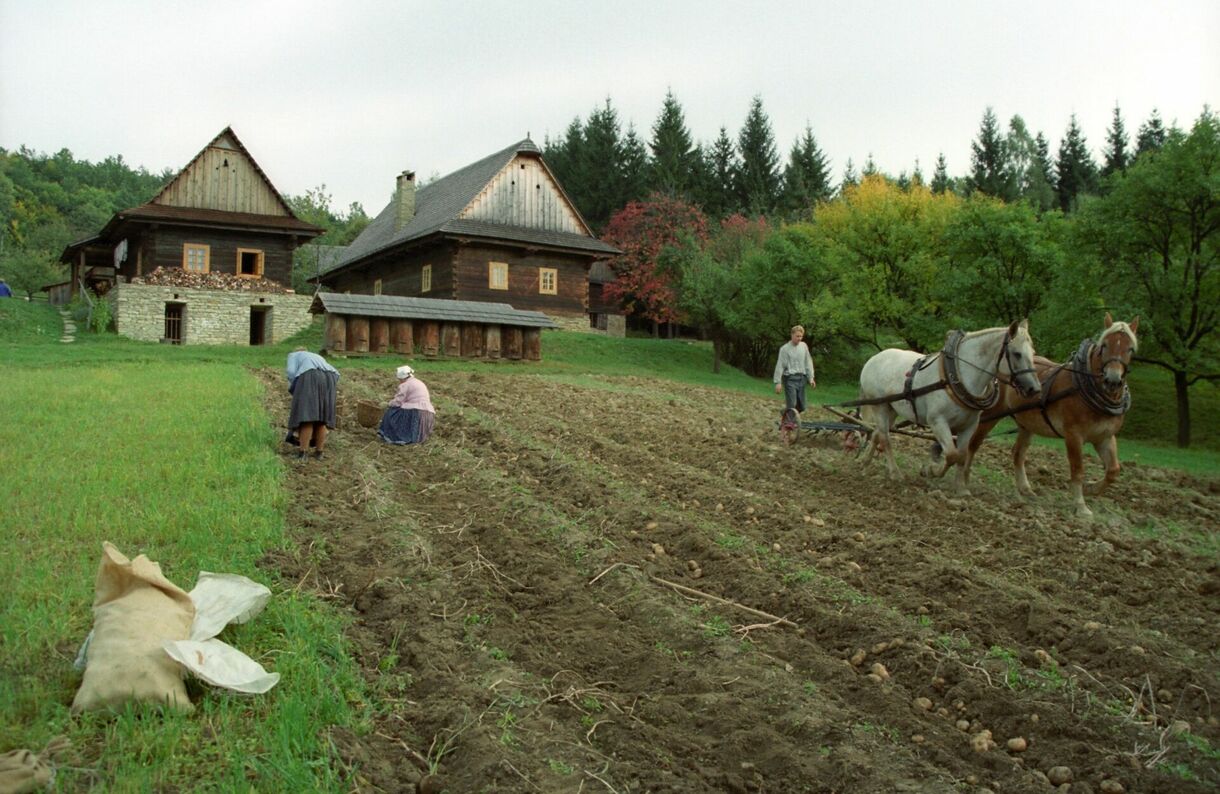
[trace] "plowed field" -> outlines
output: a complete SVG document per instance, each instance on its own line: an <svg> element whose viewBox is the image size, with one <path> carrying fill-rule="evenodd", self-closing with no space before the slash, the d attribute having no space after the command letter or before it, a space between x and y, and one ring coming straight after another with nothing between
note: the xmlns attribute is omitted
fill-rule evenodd
<svg viewBox="0 0 1220 794"><path fill-rule="evenodd" d="M947 483L919 479L924 442L897 440L909 479L890 484L880 464L864 471L832 438L781 448L773 428L775 400L660 381L462 373L425 376L439 408L436 436L422 447L390 447L355 422L357 398L388 398L395 385L388 375L348 370L340 387L340 424L324 460L291 464L289 516L298 551L268 557L264 564L351 609L352 637L369 682L373 729L333 737L358 789L412 792L429 766L422 790L584 792L1044 792L1070 773L1069 792L1203 792L1220 787L1220 537L1220 483L1129 465L1086 524L1071 517L1062 451L1036 447L1030 454L1034 501L1019 500L1007 474L1008 447L991 441L982 451L970 499L950 499ZM279 373L266 373L269 412L281 424L288 410ZM671 583L724 599L717 601L677 589Z"/></svg>

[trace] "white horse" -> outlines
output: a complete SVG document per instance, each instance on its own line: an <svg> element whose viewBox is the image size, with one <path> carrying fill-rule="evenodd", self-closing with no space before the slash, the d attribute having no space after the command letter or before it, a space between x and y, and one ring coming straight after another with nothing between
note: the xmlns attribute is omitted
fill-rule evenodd
<svg viewBox="0 0 1220 794"><path fill-rule="evenodd" d="M1008 326L965 333L954 332L941 352L927 356L911 351L890 348L877 353L864 365L860 377L860 399L873 402L862 406L862 419L874 428L864 460L866 464L882 449L886 454L888 475L895 480L901 476L895 460L889 432L897 417L931 429L945 455L939 470L927 470L933 477L943 476L951 464L958 467L954 489L960 496L967 493L964 465L970 441L979 423L982 410L996 403L1000 379L1013 384L1024 395L1039 395L1041 386L1033 370L1034 352L1026 319Z"/></svg>

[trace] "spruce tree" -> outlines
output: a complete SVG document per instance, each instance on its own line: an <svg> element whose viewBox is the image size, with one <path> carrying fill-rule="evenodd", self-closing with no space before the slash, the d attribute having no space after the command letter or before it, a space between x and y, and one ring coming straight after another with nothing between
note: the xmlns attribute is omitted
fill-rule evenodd
<svg viewBox="0 0 1220 794"><path fill-rule="evenodd" d="M783 183L782 207L789 216L794 217L807 214L816 203L829 199L832 193L830 182L829 162L818 147L810 126L806 125L803 135L794 142L784 174Z"/></svg>
<svg viewBox="0 0 1220 794"><path fill-rule="evenodd" d="M700 201L704 211L709 217L722 218L741 209L736 199L735 188L739 164L733 142L728 136L726 128L722 126L716 139L706 151L703 169L705 174L702 197Z"/></svg>
<svg viewBox="0 0 1220 794"><path fill-rule="evenodd" d="M544 156L548 165L570 196L576 201L576 195L581 192L579 169L579 163L584 142L583 135L583 127L580 117L576 116L568 126L562 136L555 139L546 136L544 146ZM580 207L582 213L584 208Z"/></svg>
<svg viewBox="0 0 1220 794"><path fill-rule="evenodd" d="M968 181L968 188L971 192L978 191L1003 200L1011 200L1014 196L1012 185L1012 176L1007 169L1005 146L999 127L997 118L992 108L987 106L980 127L978 139L971 143L971 174Z"/></svg>
<svg viewBox="0 0 1220 794"><path fill-rule="evenodd" d="M737 198L742 208L752 215L771 213L778 205L780 192L779 158L770 121L763 109L761 97L755 95L738 138L740 161L736 186Z"/></svg>
<svg viewBox="0 0 1220 794"><path fill-rule="evenodd" d="M1155 151L1160 149L1166 141L1167 133L1160 118L1158 110L1154 108L1146 122L1140 126L1137 137L1137 157L1148 151Z"/></svg>
<svg viewBox="0 0 1220 794"><path fill-rule="evenodd" d="M910 179L912 185L918 187L922 187L925 183L921 165L918 158L916 158Z"/></svg>
<svg viewBox="0 0 1220 794"><path fill-rule="evenodd" d="M583 143L578 161L578 193L572 197L590 224L599 229L607 222L613 212L623 206L625 193L622 168L623 144L618 114L607 97L603 106L595 109L589 114L583 130Z"/></svg>
<svg viewBox="0 0 1220 794"><path fill-rule="evenodd" d="M1130 160L1128 137L1119 107L1116 103L1111 124L1107 131L1107 146L1103 153L1104 161L1101 174L1104 178L1115 172L1125 172Z"/></svg>
<svg viewBox="0 0 1220 794"><path fill-rule="evenodd" d="M942 194L949 192L951 186L950 179L947 173L947 164L943 152L938 155L930 187L933 193Z"/></svg>
<svg viewBox="0 0 1220 794"><path fill-rule="evenodd" d="M1068 129L1060 145L1056 169L1057 173L1056 187L1060 208L1065 212L1071 212L1075 207L1080 195L1095 192L1097 185L1097 167L1089 152L1086 139L1078 125L1075 114L1072 114Z"/></svg>
<svg viewBox="0 0 1220 794"><path fill-rule="evenodd" d="M649 184L651 189L673 197L688 198L693 195L694 181L699 167L698 156L685 122L683 109L672 92L668 90L660 113L652 128L652 136L649 146L652 156Z"/></svg>
<svg viewBox="0 0 1220 794"><path fill-rule="evenodd" d="M645 198L649 191L649 178L651 166L645 145L636 132L634 125L630 125L623 139L620 158L620 190L616 210L630 202Z"/></svg>
<svg viewBox="0 0 1220 794"><path fill-rule="evenodd" d="M840 194L844 193L847 188L859 185L860 179L855 170L853 160L849 157L846 163L843 178L840 187Z"/></svg>

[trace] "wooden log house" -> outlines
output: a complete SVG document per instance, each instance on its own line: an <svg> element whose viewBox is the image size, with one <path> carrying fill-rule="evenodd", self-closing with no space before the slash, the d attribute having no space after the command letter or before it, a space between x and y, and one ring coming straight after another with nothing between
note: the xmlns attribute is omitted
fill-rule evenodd
<svg viewBox="0 0 1220 794"><path fill-rule="evenodd" d="M566 327L590 327L589 276L591 265L620 252L595 237L546 164L538 147L528 138L416 190L414 173L405 170L398 178L394 198L345 251L339 261L316 278L323 288L336 292L432 298L511 305L517 309L544 312Z"/></svg>
<svg viewBox="0 0 1220 794"><path fill-rule="evenodd" d="M310 312L326 315L324 347L328 353L339 355L393 354L404 356L490 358L541 360L541 329L557 327L552 320L540 312L519 310L504 304L393 296L375 296L326 292L318 292Z"/></svg>

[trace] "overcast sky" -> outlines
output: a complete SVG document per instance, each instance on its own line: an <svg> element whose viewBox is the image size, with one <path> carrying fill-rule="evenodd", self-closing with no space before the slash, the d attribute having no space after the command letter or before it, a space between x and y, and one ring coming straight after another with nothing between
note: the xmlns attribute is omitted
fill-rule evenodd
<svg viewBox="0 0 1220 794"><path fill-rule="evenodd" d="M339 209L356 200L374 214L387 202L397 173L408 167L424 177L453 170L529 135L540 143L608 97L646 139L668 87L679 97L694 137L708 142L723 124L735 138L753 95L761 95L783 155L808 122L839 178L849 156L859 166L871 152L880 168L895 174L919 161L928 176L942 150L953 174L964 174L983 108L991 104L1004 122L1015 113L1049 137L1053 150L1074 112L1097 156L1116 101L1132 134L1155 106L1167 122L1189 125L1207 103L1220 107L1220 1L1188 2L880 2L546 1L524 2L232 2L0 0L0 146L53 152L65 147L91 161L116 153L153 171L184 166L223 126L231 124L282 193L297 194L325 182Z"/></svg>

